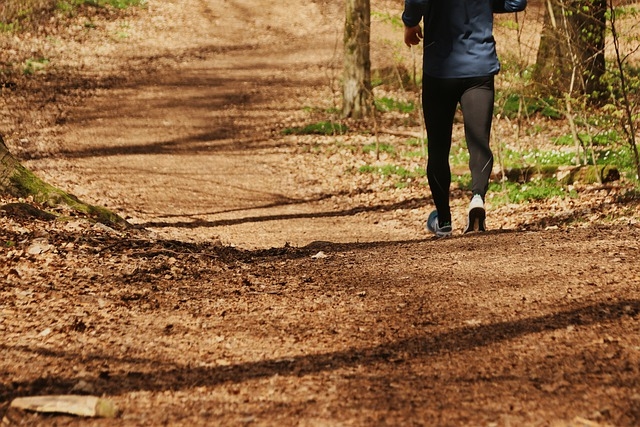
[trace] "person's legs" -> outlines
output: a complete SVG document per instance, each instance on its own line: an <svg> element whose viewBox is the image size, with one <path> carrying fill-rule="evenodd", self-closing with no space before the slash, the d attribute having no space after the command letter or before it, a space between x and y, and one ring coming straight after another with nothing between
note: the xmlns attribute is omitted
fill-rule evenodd
<svg viewBox="0 0 640 427"><path fill-rule="evenodd" d="M449 156L451 145L453 121L459 98L455 79L440 79L424 76L423 81L422 102L428 141L427 146L428 151L427 176L429 185L438 215L440 225L452 222L449 199L449 193L451 181L451 172L449 162Z"/></svg>
<svg viewBox="0 0 640 427"><path fill-rule="evenodd" d="M493 113L494 95L494 76L467 79L468 83L467 87L461 98L461 106L464 117L464 126L467 145L470 156L469 165L472 178L472 193L481 195L483 201L486 194L493 165L493 157L490 146L490 136Z"/></svg>

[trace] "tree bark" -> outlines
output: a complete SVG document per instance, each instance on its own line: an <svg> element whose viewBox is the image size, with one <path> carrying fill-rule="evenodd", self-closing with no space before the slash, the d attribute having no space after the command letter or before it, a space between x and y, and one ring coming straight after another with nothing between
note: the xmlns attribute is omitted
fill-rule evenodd
<svg viewBox="0 0 640 427"><path fill-rule="evenodd" d="M346 13L344 39L343 116L357 119L361 119L371 114L372 110L372 99L370 49L370 0L346 0Z"/></svg>
<svg viewBox="0 0 640 427"><path fill-rule="evenodd" d="M588 95L596 102L602 98L605 86L600 79L605 71L604 47L606 24L605 14L607 9L606 0L544 0L546 7L544 25L533 78L540 93L557 96L572 95L571 82L574 72L577 82L575 92Z"/></svg>
<svg viewBox="0 0 640 427"><path fill-rule="evenodd" d="M21 164L10 152L0 134L0 194L17 198L23 198L32 197L35 202L48 206L66 205L78 212L84 213L99 222L120 229L131 227L128 222L116 214L102 207L89 205L81 201L76 197L52 186L44 182Z"/></svg>

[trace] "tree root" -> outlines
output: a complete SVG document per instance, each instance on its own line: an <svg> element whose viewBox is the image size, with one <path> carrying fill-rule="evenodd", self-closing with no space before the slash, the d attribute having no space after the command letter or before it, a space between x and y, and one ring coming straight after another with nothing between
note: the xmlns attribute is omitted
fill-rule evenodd
<svg viewBox="0 0 640 427"><path fill-rule="evenodd" d="M30 198L37 203L47 207L54 207L65 205L74 211L85 215L98 222L120 230L130 228L131 224L113 212L101 206L94 206L81 201L75 196L53 186L45 182L23 166L9 151L0 135L0 194L17 198Z"/></svg>

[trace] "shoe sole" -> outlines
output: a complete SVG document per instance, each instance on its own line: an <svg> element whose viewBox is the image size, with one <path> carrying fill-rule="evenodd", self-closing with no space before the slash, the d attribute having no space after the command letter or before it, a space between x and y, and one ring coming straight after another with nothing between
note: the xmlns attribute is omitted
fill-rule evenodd
<svg viewBox="0 0 640 427"><path fill-rule="evenodd" d="M448 237L452 235L452 231L447 231L445 232L439 231L435 232L433 232L436 237L439 238Z"/></svg>
<svg viewBox="0 0 640 427"><path fill-rule="evenodd" d="M432 227L431 223L434 218L437 218L437 211L433 210L430 214L428 218L426 223L426 227L427 231L433 234L438 238L446 237L451 236L452 230L449 226L449 230L445 231L442 231L442 229L437 229L433 227Z"/></svg>
<svg viewBox="0 0 640 427"><path fill-rule="evenodd" d="M433 234L438 238L447 237L451 236L452 232L452 230L448 231L444 231L438 230L433 229L428 223L427 225L427 231L428 231Z"/></svg>
<svg viewBox="0 0 640 427"><path fill-rule="evenodd" d="M469 211L468 224L464 232L465 234L471 232L477 231L478 232L482 232L486 231L485 222L486 217L486 213L485 209L481 207L477 207L472 209Z"/></svg>

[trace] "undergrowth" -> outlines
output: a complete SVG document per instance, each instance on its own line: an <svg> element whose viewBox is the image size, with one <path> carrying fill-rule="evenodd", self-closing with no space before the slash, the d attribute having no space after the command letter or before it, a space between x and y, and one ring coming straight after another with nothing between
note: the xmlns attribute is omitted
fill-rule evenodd
<svg viewBox="0 0 640 427"><path fill-rule="evenodd" d="M29 28L35 24L58 12L68 14L73 14L75 10L81 7L93 7L97 8L112 7L119 9L124 9L130 7L142 7L147 5L147 0L2 0L2 5L0 5L0 32L15 32Z"/></svg>

